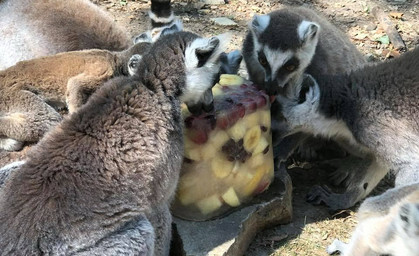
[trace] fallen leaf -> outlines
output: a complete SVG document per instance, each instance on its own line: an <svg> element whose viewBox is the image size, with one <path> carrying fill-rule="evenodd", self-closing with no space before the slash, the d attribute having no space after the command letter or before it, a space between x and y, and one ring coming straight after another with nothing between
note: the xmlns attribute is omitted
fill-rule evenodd
<svg viewBox="0 0 419 256"><path fill-rule="evenodd" d="M390 12L390 16L396 19L401 19L403 15L403 13L399 12Z"/></svg>
<svg viewBox="0 0 419 256"><path fill-rule="evenodd" d="M387 35L383 35L385 36L382 36L376 39L375 41L377 41L381 43L381 44L385 44L386 45L390 43L389 37Z"/></svg>
<svg viewBox="0 0 419 256"><path fill-rule="evenodd" d="M353 38L357 40L362 40L364 39L369 35L365 33L360 33L356 35L353 37Z"/></svg>

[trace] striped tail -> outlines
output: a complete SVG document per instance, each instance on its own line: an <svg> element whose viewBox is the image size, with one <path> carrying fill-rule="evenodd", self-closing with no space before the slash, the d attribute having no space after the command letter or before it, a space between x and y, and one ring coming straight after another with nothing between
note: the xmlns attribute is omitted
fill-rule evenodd
<svg viewBox="0 0 419 256"><path fill-rule="evenodd" d="M151 10L149 11L149 15L151 22L151 29L159 28L161 27L168 26L174 21L175 17L173 12L171 8L171 0L151 0Z"/></svg>

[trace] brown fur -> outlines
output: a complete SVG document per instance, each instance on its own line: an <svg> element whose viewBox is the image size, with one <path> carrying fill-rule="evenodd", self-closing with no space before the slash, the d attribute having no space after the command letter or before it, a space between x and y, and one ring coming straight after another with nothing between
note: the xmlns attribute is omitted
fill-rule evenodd
<svg viewBox="0 0 419 256"><path fill-rule="evenodd" d="M6 0L0 2L0 39L0 70L11 66L19 61L36 58L61 52L89 49L105 49L113 51L120 51L128 48L132 43L126 31L118 26L108 14L92 3L87 0Z"/></svg>
<svg viewBox="0 0 419 256"><path fill-rule="evenodd" d="M197 97L213 85L211 79L189 84L188 81L210 75L215 76L219 69L218 60L224 44L215 38L197 41L198 36L192 33L180 32L166 37L164 41L158 40L144 57L138 70L138 77L118 77L110 80L90 97L87 103L48 133L29 153L26 162L10 174L0 192L0 252L6 255L14 254L27 255L144 255L134 251L136 244L118 249L131 239L120 239L119 234L126 233L126 227L134 225L143 214L150 220L157 235L155 255L166 255L170 239L171 218L168 208L174 194L183 157L183 128L180 110L180 99ZM206 53L205 59L198 59L197 51ZM109 242L112 246L103 247L103 241ZM134 238L142 238L145 234L139 233Z"/></svg>
<svg viewBox="0 0 419 256"><path fill-rule="evenodd" d="M67 106L70 114L84 103L92 92L105 81L115 76L128 74L127 67L128 60L132 55L145 53L150 47L150 43L138 43L126 51L120 52L112 52L105 50L89 50L61 53L56 55L20 62L14 66L0 72L0 137L10 138L20 141L36 141L52 126L62 119L57 111L63 106Z"/></svg>

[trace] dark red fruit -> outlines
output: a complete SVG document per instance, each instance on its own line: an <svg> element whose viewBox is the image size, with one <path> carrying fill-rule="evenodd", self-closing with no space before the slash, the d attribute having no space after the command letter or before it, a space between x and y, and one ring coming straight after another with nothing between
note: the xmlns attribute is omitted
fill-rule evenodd
<svg viewBox="0 0 419 256"><path fill-rule="evenodd" d="M239 103L232 108L230 113L229 116L231 119L229 120L237 120L243 117L244 117L246 110L245 106L241 103Z"/></svg>
<svg viewBox="0 0 419 256"><path fill-rule="evenodd" d="M218 116L216 121L217 127L219 127L221 129L227 129L229 125L229 120L227 115L222 115Z"/></svg>
<svg viewBox="0 0 419 256"><path fill-rule="evenodd" d="M269 181L261 181L256 189L255 188L254 194L259 194L266 190L269 187L270 183Z"/></svg>
<svg viewBox="0 0 419 256"><path fill-rule="evenodd" d="M208 134L203 130L198 130L192 129L194 130L189 130L187 134L188 134L188 136L194 143L199 144L203 144L207 142L208 138Z"/></svg>
<svg viewBox="0 0 419 256"><path fill-rule="evenodd" d="M267 100L265 96L261 95L260 95L256 98L257 106L258 108L262 108L263 107L267 104Z"/></svg>
<svg viewBox="0 0 419 256"><path fill-rule="evenodd" d="M254 100L250 98L247 98L242 100L242 104L245 106L246 110L247 113L251 113L255 111L256 111L257 107L257 104L255 100L254 102Z"/></svg>

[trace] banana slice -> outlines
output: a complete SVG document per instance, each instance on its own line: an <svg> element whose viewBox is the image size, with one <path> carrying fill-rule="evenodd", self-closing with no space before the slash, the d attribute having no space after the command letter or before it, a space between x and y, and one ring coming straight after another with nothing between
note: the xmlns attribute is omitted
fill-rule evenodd
<svg viewBox="0 0 419 256"><path fill-rule="evenodd" d="M243 84L244 81L243 78L237 75L227 74L222 74L220 77L220 79L219 84L222 85L230 86L231 85L239 85Z"/></svg>
<svg viewBox="0 0 419 256"><path fill-rule="evenodd" d="M246 151L251 152L258 144L261 137L261 130L259 125L255 125L257 126L254 126L247 131L244 137L244 143L243 145Z"/></svg>
<svg viewBox="0 0 419 256"><path fill-rule="evenodd" d="M261 136L260 140L259 140L257 145L254 149L253 151L253 155L256 155L264 151L269 145L269 143L265 137Z"/></svg>
<svg viewBox="0 0 419 256"><path fill-rule="evenodd" d="M240 205L240 201L233 187L231 187L222 195L222 200L223 198L224 202L233 207L236 207Z"/></svg>
<svg viewBox="0 0 419 256"><path fill-rule="evenodd" d="M223 178L227 177L232 171L234 167L234 163L227 160L222 156L217 156L213 158L211 162L211 169L215 177L222 179Z"/></svg>
<svg viewBox="0 0 419 256"><path fill-rule="evenodd" d="M197 206L200 210L203 215L206 215L217 210L218 209L222 206L222 203L218 195L215 194L207 198L205 198L201 200L196 203Z"/></svg>
<svg viewBox="0 0 419 256"><path fill-rule="evenodd" d="M212 143L215 148L219 150L229 139L230 138L228 134L223 130L220 130L216 129L218 130L212 132L209 137L209 141Z"/></svg>
<svg viewBox="0 0 419 256"><path fill-rule="evenodd" d="M233 140L237 142L238 141L243 138L246 133L246 126L243 121L244 120L238 120L229 130L228 128L228 133Z"/></svg>
<svg viewBox="0 0 419 256"><path fill-rule="evenodd" d="M271 114L269 110L262 110L264 111L260 111L260 124L264 126L269 129L270 129L271 125Z"/></svg>

